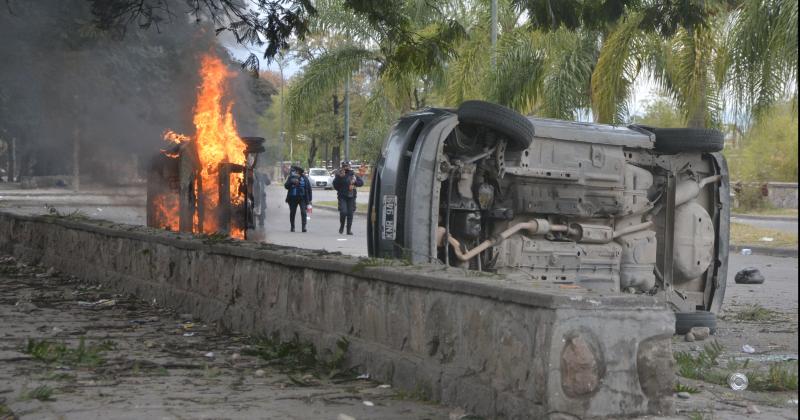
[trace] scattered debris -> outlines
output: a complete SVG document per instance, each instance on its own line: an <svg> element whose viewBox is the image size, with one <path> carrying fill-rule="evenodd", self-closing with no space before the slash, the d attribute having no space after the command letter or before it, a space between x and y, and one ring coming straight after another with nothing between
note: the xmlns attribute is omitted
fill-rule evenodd
<svg viewBox="0 0 800 420"><path fill-rule="evenodd" d="M182 336L187 337L191 337L195 335L197 333L193 332L187 332L182 334L184 335Z"/></svg>
<svg viewBox="0 0 800 420"><path fill-rule="evenodd" d="M366 400L364 400L363 403L365 406L372 407L375 405L373 402Z"/></svg>
<svg viewBox="0 0 800 420"><path fill-rule="evenodd" d="M382 385L378 385L377 388L382 389L387 389L391 388L391 385L387 384L380 384Z"/></svg>
<svg viewBox="0 0 800 420"><path fill-rule="evenodd" d="M728 379L728 383L731 389L735 391L742 391L747 389L749 381L746 375L742 373L736 372L729 375Z"/></svg>
<svg viewBox="0 0 800 420"><path fill-rule="evenodd" d="M109 308L115 306L117 302L113 299L101 299L95 302L78 301L78 305L82 307L89 308Z"/></svg>
<svg viewBox="0 0 800 420"><path fill-rule="evenodd" d="M748 248L743 248L741 251L741 255L746 256L752 255L752 250Z"/></svg>
<svg viewBox="0 0 800 420"><path fill-rule="evenodd" d="M742 352L750 354L755 353L755 348L747 344L744 344L741 349L742 351Z"/></svg>
<svg viewBox="0 0 800 420"><path fill-rule="evenodd" d="M736 314L735 318L740 321L765 321L774 318L777 314L776 312L756 304L757 305L746 305L744 309Z"/></svg>
<svg viewBox="0 0 800 420"><path fill-rule="evenodd" d="M265 371L261 369L259 369L254 372L255 376L260 377L266 376L265 375Z"/></svg>
<svg viewBox="0 0 800 420"><path fill-rule="evenodd" d="M214 358L215 356L216 355L212 352L208 352L203 355L207 358Z"/></svg>
<svg viewBox="0 0 800 420"><path fill-rule="evenodd" d="M765 242L770 242L774 241L774 238L770 237L762 237L758 240Z"/></svg>
<svg viewBox="0 0 800 420"><path fill-rule="evenodd" d="M753 405L748 405L746 408L747 413L750 414L759 414L761 413L757 406Z"/></svg>
<svg viewBox="0 0 800 420"><path fill-rule="evenodd" d="M761 284L764 282L765 278L757 268L752 267L748 267L738 272L735 277L735 282L738 284Z"/></svg>
<svg viewBox="0 0 800 420"><path fill-rule="evenodd" d="M360 379L366 380L370 379L370 375L369 373L365 373L357 376L356 379Z"/></svg>

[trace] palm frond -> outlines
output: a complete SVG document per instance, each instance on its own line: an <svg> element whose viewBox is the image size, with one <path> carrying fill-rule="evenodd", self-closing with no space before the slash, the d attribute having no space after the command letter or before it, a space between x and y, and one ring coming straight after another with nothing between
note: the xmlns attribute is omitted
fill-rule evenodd
<svg viewBox="0 0 800 420"><path fill-rule="evenodd" d="M447 104L454 106L468 99L484 99L484 94L482 90L482 81L489 71L490 51L491 46L487 28L483 25L477 27L468 39L461 43L457 51L457 60L451 65L447 79L445 98Z"/></svg>
<svg viewBox="0 0 800 420"><path fill-rule="evenodd" d="M635 44L643 38L643 33L639 27L642 20L642 15L633 13L618 23L603 44L591 79L593 109L596 120L602 123L621 123L627 119L627 105L626 100L630 95L631 87L641 68L641 58L636 54L638 50Z"/></svg>
<svg viewBox="0 0 800 420"><path fill-rule="evenodd" d="M548 41L544 47L547 60L546 73L543 80L542 115L547 117L572 120L576 119L579 109L590 106L589 95L591 87L591 77L597 57L597 49L596 38L593 33L561 29L547 34Z"/></svg>
<svg viewBox="0 0 800 420"><path fill-rule="evenodd" d="M343 85L346 79L363 66L365 62L377 59L376 55L373 51L354 46L344 46L326 53L308 63L303 72L291 85L288 93L287 104L287 109L290 117L293 122L305 121L313 117L313 110L319 102L327 98L330 93Z"/></svg>
<svg viewBox="0 0 800 420"><path fill-rule="evenodd" d="M525 114L531 113L542 94L542 87L545 70L545 58L541 50L536 47L534 40L534 34L523 28L513 33L505 34L498 42L497 49L496 68L490 73L488 90L490 99L500 104L507 106Z"/></svg>

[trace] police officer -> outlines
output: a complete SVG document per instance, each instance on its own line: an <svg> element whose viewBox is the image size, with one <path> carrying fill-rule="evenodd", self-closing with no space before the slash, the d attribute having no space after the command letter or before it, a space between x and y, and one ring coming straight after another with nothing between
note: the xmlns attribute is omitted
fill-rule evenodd
<svg viewBox="0 0 800 420"><path fill-rule="evenodd" d="M339 232L341 235L344 231L346 222L347 235L353 235L352 230L352 226L353 216L356 209L356 200L357 192L356 188L364 185L362 178L352 171L350 162L342 160L340 169L336 171L332 186L337 190L338 208L340 215L340 223Z"/></svg>

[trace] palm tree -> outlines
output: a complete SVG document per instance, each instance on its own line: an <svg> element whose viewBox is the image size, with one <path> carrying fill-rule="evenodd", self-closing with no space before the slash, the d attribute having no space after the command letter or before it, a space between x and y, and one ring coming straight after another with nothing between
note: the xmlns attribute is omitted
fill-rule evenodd
<svg viewBox="0 0 800 420"><path fill-rule="evenodd" d="M444 70L443 66L454 54L452 43L463 36L463 29L457 22L442 15L433 3L403 2L402 16L414 16L398 28L388 28L364 16L346 12L342 0L327 0L317 5L318 14L312 26L318 35L342 41L318 56L310 59L299 77L292 85L289 92L288 105L289 114L294 121L312 118L319 99L338 89L354 73L362 71L374 82L373 100L390 104L393 109L403 112L425 106L428 94L443 80Z"/></svg>

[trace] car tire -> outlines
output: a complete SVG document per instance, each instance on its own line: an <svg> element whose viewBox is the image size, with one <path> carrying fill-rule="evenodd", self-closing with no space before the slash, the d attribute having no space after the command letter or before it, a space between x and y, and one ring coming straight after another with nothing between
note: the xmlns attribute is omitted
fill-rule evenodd
<svg viewBox="0 0 800 420"><path fill-rule="evenodd" d="M655 135L655 150L664 153L674 154L684 152L718 152L724 149L724 137L723 133L715 129L691 128L660 128L638 125L636 125L631 128L639 128L650 132Z"/></svg>
<svg viewBox="0 0 800 420"><path fill-rule="evenodd" d="M715 333L717 325L716 320L716 316L714 313L706 311L697 311L695 312L683 312L685 313L677 312L675 314L676 319L675 330L675 334L682 335L687 333L694 327L708 327L712 333Z"/></svg>
<svg viewBox="0 0 800 420"><path fill-rule="evenodd" d="M460 124L472 124L481 125L500 133L508 139L507 149L513 151L523 150L529 147L534 137L534 128L532 123L524 116L513 110L498 104L475 100L462 102L457 111L458 120Z"/></svg>

